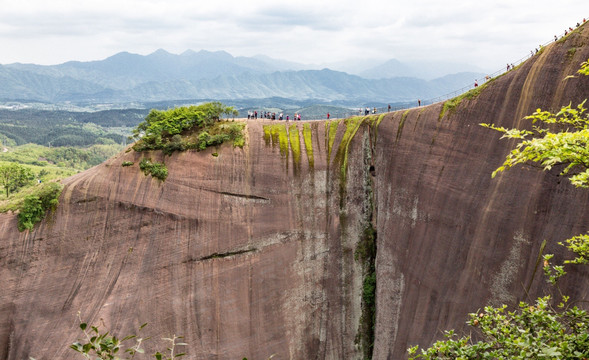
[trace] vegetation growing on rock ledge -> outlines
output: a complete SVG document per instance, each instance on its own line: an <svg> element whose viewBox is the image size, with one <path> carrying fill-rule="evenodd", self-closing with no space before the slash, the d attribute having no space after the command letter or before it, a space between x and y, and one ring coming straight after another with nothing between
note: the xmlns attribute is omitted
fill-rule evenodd
<svg viewBox="0 0 589 360"><path fill-rule="evenodd" d="M21 231L33 229L38 222L42 221L48 211L54 211L58 204L58 199L61 193L63 187L60 183L52 181L45 183L33 185L24 189L17 193L11 195L10 198L0 202L0 212L8 212L6 211L18 212L18 229Z"/></svg>
<svg viewBox="0 0 589 360"><path fill-rule="evenodd" d="M163 163L153 162L149 159L144 159L140 162L139 166L145 175L151 174L153 178L154 177L164 182L168 175L167 167Z"/></svg>
<svg viewBox="0 0 589 360"><path fill-rule="evenodd" d="M454 112L464 99L471 100L477 97L485 87L486 87L493 81L497 79L494 78L458 96L446 101L443 105L442 111L440 112L439 119L441 120L445 114Z"/></svg>
<svg viewBox="0 0 589 360"><path fill-rule="evenodd" d="M18 227L19 231L30 230L39 222L43 219L48 211L53 211L57 208L58 200L62 190L62 186L58 183L53 182L38 186L32 194L25 197L24 202L19 208L18 221Z"/></svg>
<svg viewBox="0 0 589 360"><path fill-rule="evenodd" d="M139 141L133 146L134 151L162 150L165 154L170 155L175 151L183 151L189 149L203 150L210 146L219 145L227 141L232 141L234 146L243 147L245 142L243 134L245 123L237 122L221 121L222 115L237 115L237 111L218 102L212 102L195 106L181 107L163 111L153 109L147 116L133 131L133 137Z"/></svg>

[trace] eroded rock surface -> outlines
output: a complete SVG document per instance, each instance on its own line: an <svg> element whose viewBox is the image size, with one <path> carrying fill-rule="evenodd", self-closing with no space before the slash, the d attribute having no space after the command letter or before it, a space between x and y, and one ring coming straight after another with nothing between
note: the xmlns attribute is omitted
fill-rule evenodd
<svg viewBox="0 0 589 360"><path fill-rule="evenodd" d="M190 359L265 359L276 353L275 359L361 359L362 347L356 344L362 315L363 265L354 257L359 243L369 223L376 229L376 321L373 358L377 359L402 359L409 344L427 345L441 336L442 329L462 328L467 314L488 304L514 303L525 299L528 286L532 298L546 291L540 271L533 277L541 242L548 238L547 252L564 253L555 243L587 229L589 192L574 188L556 172L544 172L531 168L519 168L491 179L490 173L501 163L513 144L477 124L486 122L508 127L525 124L522 118L537 109L555 110L570 102L577 104L589 96L589 79L580 77L563 80L589 58L589 28L547 48L542 53L487 85L474 99L466 100L440 118L443 103L369 118L335 122L248 122L246 148L233 148L229 145L201 152L184 152L165 157L160 153L125 152L103 164L66 180L58 210L31 232L18 233L15 214L0 214L0 359L74 359L76 354L66 347L80 336L76 314L80 311L84 320L127 334L146 321L150 324L144 331L155 338L177 334L185 335ZM121 167L123 161L139 162L142 156L165 162L170 174L164 183L140 173L138 166ZM576 299L588 297L587 274L573 270L564 286Z"/></svg>

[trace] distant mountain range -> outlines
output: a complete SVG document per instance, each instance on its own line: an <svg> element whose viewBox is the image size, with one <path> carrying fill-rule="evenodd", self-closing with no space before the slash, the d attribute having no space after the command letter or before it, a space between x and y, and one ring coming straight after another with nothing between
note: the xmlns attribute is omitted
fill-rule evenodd
<svg viewBox="0 0 589 360"><path fill-rule="evenodd" d="M427 81L416 77L418 70L413 66L392 60L362 72L360 76L327 69L317 70L306 69L304 65L263 56L247 57L235 57L224 51L186 51L178 56L161 50L145 56L123 52L101 61L73 62L50 66L18 63L0 66L0 101L9 101L86 104L122 104L127 103L198 99L258 99L276 97L298 100L314 99L321 102L331 102L336 101L349 103L380 102L398 102L432 98L460 88L481 77L482 73L462 72ZM421 65L426 70L433 65ZM429 70L423 74L432 74Z"/></svg>

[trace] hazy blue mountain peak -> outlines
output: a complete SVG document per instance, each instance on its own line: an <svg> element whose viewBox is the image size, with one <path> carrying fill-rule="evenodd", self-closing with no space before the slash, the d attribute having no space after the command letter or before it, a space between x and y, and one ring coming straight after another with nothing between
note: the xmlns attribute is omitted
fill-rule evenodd
<svg viewBox="0 0 589 360"><path fill-rule="evenodd" d="M311 66L261 55L251 57L241 56L235 57L225 51L187 50L180 55L173 54L163 49L159 49L148 55L140 55L127 52L120 52L103 60L86 62L70 62L55 66L23 65L8 65L0 67L0 101L22 100L33 101L84 103L116 103L163 101L182 99L259 99L276 97L294 99L321 99L326 101L379 102L412 101L417 98L426 99L459 89L473 82L480 74L464 73L429 81L417 78L414 74L424 74L433 64L405 64L393 58L371 69L373 78L369 79L342 71L342 67L322 66Z"/></svg>
<svg viewBox="0 0 589 360"><path fill-rule="evenodd" d="M198 57L207 58L214 58L228 60L235 59L232 55L227 52L222 50L216 51L211 51L202 49L194 54L198 56Z"/></svg>
<svg viewBox="0 0 589 360"><path fill-rule="evenodd" d="M164 49L160 48L161 49L158 49L152 53L146 56L149 57L173 57L178 56L170 53Z"/></svg>
<svg viewBox="0 0 589 360"><path fill-rule="evenodd" d="M191 49L188 49L186 50L180 54L180 56L185 57L193 56L197 54L197 52L195 52L195 51Z"/></svg>

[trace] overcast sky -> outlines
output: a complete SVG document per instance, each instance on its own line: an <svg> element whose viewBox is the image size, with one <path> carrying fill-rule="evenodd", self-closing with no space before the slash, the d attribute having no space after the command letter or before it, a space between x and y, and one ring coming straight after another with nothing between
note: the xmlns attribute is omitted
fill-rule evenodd
<svg viewBox="0 0 589 360"><path fill-rule="evenodd" d="M588 0L496 0L492 1L420 0L285 0L277 1L255 0L211 0L207 1L177 0L0 0L0 64L17 63L57 64L72 60L86 61L103 59L122 51L146 55L160 48L178 54L186 50L224 50L235 56L252 56L257 54L304 63L327 63L356 59L387 60L393 58L403 61L419 60L460 62L491 70L503 67L506 62L514 62L542 43L546 42L589 15Z"/></svg>

